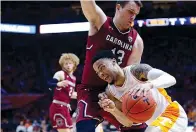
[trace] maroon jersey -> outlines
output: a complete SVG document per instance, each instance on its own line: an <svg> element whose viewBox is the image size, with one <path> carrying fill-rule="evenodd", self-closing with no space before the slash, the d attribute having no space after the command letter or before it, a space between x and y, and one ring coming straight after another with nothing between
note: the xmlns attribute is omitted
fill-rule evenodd
<svg viewBox="0 0 196 132"><path fill-rule="evenodd" d="M86 50L86 57L85 64L83 72L82 80L82 84L93 86L105 86L107 83L100 79L96 74L92 66L92 63L91 63L93 56L95 56L96 53L102 50L112 50L115 55L117 56L117 60L118 64L122 67L125 67L127 64L128 59L132 52L132 48L137 36L137 32L136 30L132 28L129 32L124 33L120 33L120 32L115 26L113 22L112 18L108 17L104 24L102 25L100 29L95 35L91 36L88 37L87 45Z"/></svg>
<svg viewBox="0 0 196 132"><path fill-rule="evenodd" d="M56 87L54 91L54 94L53 99L56 100L61 101L67 103L69 103L71 100L71 96L74 90L75 86L76 80L75 76L67 74L68 73L64 72L64 79L69 81L69 85L66 87Z"/></svg>

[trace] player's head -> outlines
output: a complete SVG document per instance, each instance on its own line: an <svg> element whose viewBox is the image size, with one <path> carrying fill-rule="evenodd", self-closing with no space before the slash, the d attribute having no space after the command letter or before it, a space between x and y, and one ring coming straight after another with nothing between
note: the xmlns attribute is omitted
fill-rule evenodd
<svg viewBox="0 0 196 132"><path fill-rule="evenodd" d="M99 77L103 80L109 83L109 84L113 84L116 80L117 74L118 76L119 67L116 61L115 56L111 50L103 50L105 51L101 51L97 53L94 57L92 61L93 67Z"/></svg>
<svg viewBox="0 0 196 132"><path fill-rule="evenodd" d="M119 25L124 26L123 28L127 29L133 24L135 17L139 14L140 10L141 7L143 6L140 0L117 0L116 5L116 11L115 16L117 20L118 18Z"/></svg>
<svg viewBox="0 0 196 132"><path fill-rule="evenodd" d="M59 61L59 63L62 69L69 73L71 73L75 71L77 67L77 66L79 63L79 59L75 54L69 53L63 53L60 58Z"/></svg>

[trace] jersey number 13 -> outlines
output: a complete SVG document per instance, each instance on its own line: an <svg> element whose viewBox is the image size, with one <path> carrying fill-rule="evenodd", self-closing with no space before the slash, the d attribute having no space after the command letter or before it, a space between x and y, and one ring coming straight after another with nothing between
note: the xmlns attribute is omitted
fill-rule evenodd
<svg viewBox="0 0 196 132"><path fill-rule="evenodd" d="M122 62L125 54L126 53L122 50L119 50L115 48L111 50L113 51L112 52L117 56L117 62L119 66Z"/></svg>

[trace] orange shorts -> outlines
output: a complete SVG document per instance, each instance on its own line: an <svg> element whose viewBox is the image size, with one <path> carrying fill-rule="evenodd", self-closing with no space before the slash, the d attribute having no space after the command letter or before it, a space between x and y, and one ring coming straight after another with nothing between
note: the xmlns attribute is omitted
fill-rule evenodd
<svg viewBox="0 0 196 132"><path fill-rule="evenodd" d="M169 104L165 110L157 119L153 121L150 125L151 126L160 127L158 128L162 131L160 132L186 132L186 130L188 123L188 119L186 114L184 110L180 104L178 102L174 101Z"/></svg>

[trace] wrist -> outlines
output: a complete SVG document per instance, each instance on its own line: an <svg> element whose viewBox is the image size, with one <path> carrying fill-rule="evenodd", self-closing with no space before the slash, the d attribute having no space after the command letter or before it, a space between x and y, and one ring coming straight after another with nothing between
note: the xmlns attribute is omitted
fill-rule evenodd
<svg viewBox="0 0 196 132"><path fill-rule="evenodd" d="M114 108L110 111L111 114L115 114L118 110L116 107Z"/></svg>
<svg viewBox="0 0 196 132"><path fill-rule="evenodd" d="M59 83L58 81L57 86L60 87L60 82Z"/></svg>

